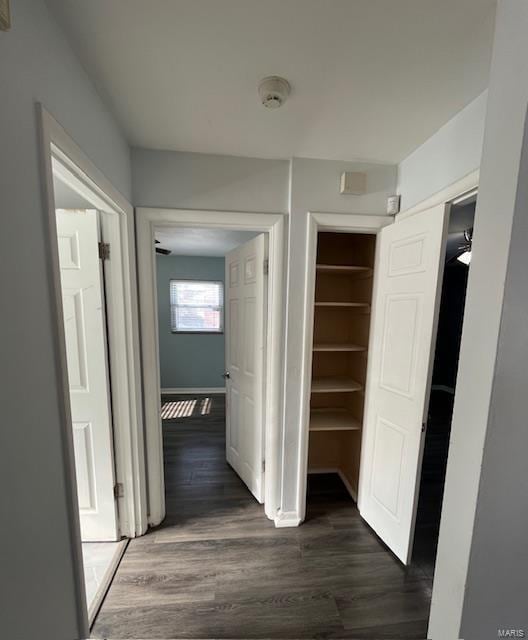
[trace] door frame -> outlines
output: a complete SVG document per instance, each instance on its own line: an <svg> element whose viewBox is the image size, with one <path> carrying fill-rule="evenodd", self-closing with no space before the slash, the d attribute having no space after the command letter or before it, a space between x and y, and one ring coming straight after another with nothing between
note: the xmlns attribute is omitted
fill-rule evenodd
<svg viewBox="0 0 528 640"><path fill-rule="evenodd" d="M161 224L165 226L247 230L268 233L269 243L268 300L267 309L265 395L266 408L264 430L266 469L264 509L267 517L277 522L280 518L280 491L282 431L283 336L284 298L284 249L285 215L278 213L259 213L138 207L136 211L137 248L143 377L145 431L149 508L148 522L152 526L159 525L165 516L165 495L163 469L163 449L160 400L161 396L158 327L158 315L154 237L154 227Z"/></svg>
<svg viewBox="0 0 528 640"><path fill-rule="evenodd" d="M469 196L478 189L479 183L479 170L477 169L462 178L422 201L405 210L403 210L395 216L395 220L400 220L421 212L425 210L441 204L460 204L461 200Z"/></svg>
<svg viewBox="0 0 528 640"><path fill-rule="evenodd" d="M301 381L301 413L299 447L300 460L299 471L300 475L297 482L298 492L297 502L300 507L300 518L301 522L305 519L308 465L309 424L312 361L313 355L312 349L314 325L314 311L316 268L317 236L319 232L331 232L377 234L384 227L394 222L394 217L386 215L345 214L315 212L308 212L306 260L306 273L304 285L305 297L305 306L303 316L303 351L300 371ZM378 257L378 251L376 246L375 263L376 268Z"/></svg>
<svg viewBox="0 0 528 640"><path fill-rule="evenodd" d="M146 532L147 524L146 477L144 466L143 428L139 352L139 337L133 218L133 208L96 167L54 118L39 103L38 108L41 147L40 151L44 194L47 211L46 229L48 237L50 275L53 289L55 324L55 349L61 375L60 382L65 458L68 464L70 503L70 520L78 543L76 551L75 565L84 595L83 571L76 483L66 354L53 182L54 173L74 190L90 202L100 212L101 228L105 238L111 245L112 257L105 265L106 312L112 407L116 483L122 484L121 496L117 499L119 531L123 537L136 537Z"/></svg>

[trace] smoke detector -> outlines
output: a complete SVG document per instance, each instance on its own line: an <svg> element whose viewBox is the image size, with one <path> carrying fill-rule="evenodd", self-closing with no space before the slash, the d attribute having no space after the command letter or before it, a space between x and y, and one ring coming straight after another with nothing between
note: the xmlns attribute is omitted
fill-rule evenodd
<svg viewBox="0 0 528 640"><path fill-rule="evenodd" d="M262 103L266 108L275 109L282 106L290 94L290 85L286 79L276 76L270 76L263 79L260 83L258 89L259 96Z"/></svg>

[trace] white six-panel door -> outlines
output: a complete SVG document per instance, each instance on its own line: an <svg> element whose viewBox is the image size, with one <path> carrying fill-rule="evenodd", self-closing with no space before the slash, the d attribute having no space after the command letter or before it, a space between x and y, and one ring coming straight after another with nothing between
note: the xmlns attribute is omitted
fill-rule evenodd
<svg viewBox="0 0 528 640"><path fill-rule="evenodd" d="M97 212L92 210L79 212L57 210L57 228L66 347L78 496L81 526L82 541L102 541L117 540L118 534L114 488L114 472L108 372L106 346L104 304L101 265L98 250L99 232Z"/></svg>
<svg viewBox="0 0 528 640"><path fill-rule="evenodd" d="M442 205L404 219L382 229L378 237L378 258L375 275L369 360L358 504L361 515L404 564L410 561L418 494L425 424L435 337L445 244L446 222L446 206Z"/></svg>
<svg viewBox="0 0 528 640"><path fill-rule="evenodd" d="M264 262L266 255L266 236L261 234L226 255L226 296L225 306L226 368L229 376L226 380L226 457L228 462L246 484L251 492L260 503L264 501L263 438L264 410L263 398L264 382L265 313L266 277L264 270Z"/></svg>

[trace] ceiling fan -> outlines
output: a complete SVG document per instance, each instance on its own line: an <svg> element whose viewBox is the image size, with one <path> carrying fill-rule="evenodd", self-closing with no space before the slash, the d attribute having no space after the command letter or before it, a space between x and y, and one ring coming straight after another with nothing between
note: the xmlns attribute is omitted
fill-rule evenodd
<svg viewBox="0 0 528 640"><path fill-rule="evenodd" d="M462 244L459 245L454 254L449 260L447 264L452 265L457 264L458 262L468 266L470 265L472 254L472 250L473 228L467 229L463 232L463 239Z"/></svg>
<svg viewBox="0 0 528 640"><path fill-rule="evenodd" d="M461 252L456 259L467 266L471 263L472 249L472 243L473 229L469 229L464 231L464 243L458 248Z"/></svg>
<svg viewBox="0 0 528 640"><path fill-rule="evenodd" d="M162 255L169 255L172 253L171 250L161 248L156 246L155 248L155 252ZM160 241L156 239L155 240L155 245L161 244L160 243Z"/></svg>

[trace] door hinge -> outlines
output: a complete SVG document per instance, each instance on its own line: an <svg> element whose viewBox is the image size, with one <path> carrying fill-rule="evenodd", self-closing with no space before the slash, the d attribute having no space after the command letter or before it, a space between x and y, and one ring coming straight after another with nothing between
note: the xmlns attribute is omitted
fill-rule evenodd
<svg viewBox="0 0 528 640"><path fill-rule="evenodd" d="M262 472L264 473L266 469L266 464L265 460L262 460Z"/></svg>
<svg viewBox="0 0 528 640"><path fill-rule="evenodd" d="M124 497L124 487L122 483L116 483L114 486L114 491L113 489L114 494L114 498L116 499Z"/></svg>
<svg viewBox="0 0 528 640"><path fill-rule="evenodd" d="M268 275L269 271L269 260L270 259L266 258L263 263L263 271L264 275Z"/></svg>
<svg viewBox="0 0 528 640"><path fill-rule="evenodd" d="M100 242L98 243L99 253L99 258L104 261L104 260L108 260L110 257L110 243Z"/></svg>

